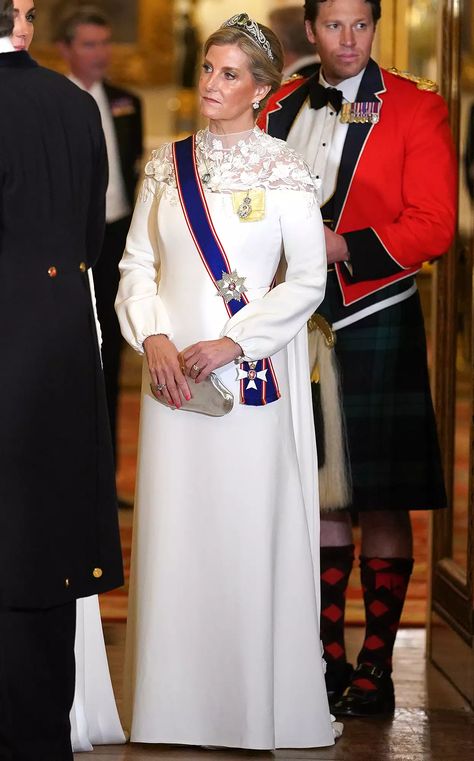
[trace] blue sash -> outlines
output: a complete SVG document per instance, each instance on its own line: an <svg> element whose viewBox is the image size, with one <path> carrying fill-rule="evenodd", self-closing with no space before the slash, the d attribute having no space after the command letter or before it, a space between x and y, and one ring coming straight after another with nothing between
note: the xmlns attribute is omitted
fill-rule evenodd
<svg viewBox="0 0 474 761"><path fill-rule="evenodd" d="M218 292L222 297L229 317L233 316L248 303L243 284L244 278L239 278L236 271L232 271L225 252L213 225L198 172L195 156L195 137L191 136L183 140L173 143L173 158L179 199L188 228L204 265ZM240 403L255 406L267 404L281 398L272 363L268 357L254 362L242 362L238 370L238 378L240 382Z"/></svg>

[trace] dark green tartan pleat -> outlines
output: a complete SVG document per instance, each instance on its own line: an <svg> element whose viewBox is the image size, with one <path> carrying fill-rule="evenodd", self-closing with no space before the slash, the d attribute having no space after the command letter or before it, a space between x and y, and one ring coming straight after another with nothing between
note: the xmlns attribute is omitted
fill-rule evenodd
<svg viewBox="0 0 474 761"><path fill-rule="evenodd" d="M337 331L336 351L340 367L353 482L353 511L394 509L399 510L435 509L447 506L436 426L430 390L426 354L426 341L419 297L417 293L406 300L374 314Z"/></svg>

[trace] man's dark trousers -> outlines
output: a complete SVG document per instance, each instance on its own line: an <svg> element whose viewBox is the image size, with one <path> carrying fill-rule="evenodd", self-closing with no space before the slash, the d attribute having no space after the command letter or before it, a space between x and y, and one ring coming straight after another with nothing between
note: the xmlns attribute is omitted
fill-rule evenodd
<svg viewBox="0 0 474 761"><path fill-rule="evenodd" d="M75 671L74 646L76 618L76 604L74 600L64 605L43 610L14 609L0 606L0 761L73 761L69 715L74 697Z"/></svg>

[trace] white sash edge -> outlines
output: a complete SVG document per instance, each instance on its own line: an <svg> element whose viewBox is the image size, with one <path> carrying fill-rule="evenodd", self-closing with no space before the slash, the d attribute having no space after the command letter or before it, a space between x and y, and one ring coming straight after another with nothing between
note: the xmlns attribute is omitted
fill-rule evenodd
<svg viewBox="0 0 474 761"><path fill-rule="evenodd" d="M417 290L416 281L410 288L403 292L390 297L367 307L347 317L337 321L332 324L332 329L336 331L356 322L368 316L405 300L412 296Z"/></svg>

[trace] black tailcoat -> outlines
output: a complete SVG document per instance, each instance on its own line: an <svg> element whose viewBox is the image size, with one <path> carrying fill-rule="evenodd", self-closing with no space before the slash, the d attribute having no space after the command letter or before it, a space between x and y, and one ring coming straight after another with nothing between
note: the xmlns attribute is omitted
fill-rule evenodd
<svg viewBox="0 0 474 761"><path fill-rule="evenodd" d="M60 75L40 67L24 51L0 55L0 559L0 601L8 605L28 608L48 607L112 588L123 583L117 518L113 462L102 375L87 272L99 255L103 236L107 161L99 113L92 98Z"/></svg>

